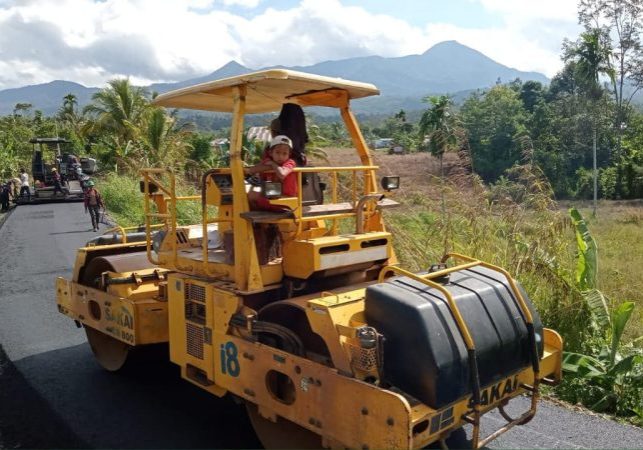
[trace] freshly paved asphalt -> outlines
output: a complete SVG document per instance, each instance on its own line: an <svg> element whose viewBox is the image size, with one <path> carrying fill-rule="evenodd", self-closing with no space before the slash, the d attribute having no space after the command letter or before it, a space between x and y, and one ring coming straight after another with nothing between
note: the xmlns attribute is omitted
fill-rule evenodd
<svg viewBox="0 0 643 450"><path fill-rule="evenodd" d="M70 277L76 249L95 235L80 203L20 205L0 228L0 421L0 448L260 448L243 409L228 397L217 399L180 379L178 368L170 363L151 363L138 369L115 374L102 370L94 360L82 330L76 328L73 322L56 311L54 285L56 276ZM542 401L536 418L527 425L515 428L491 444L489 448L643 448L643 430L565 408ZM483 420L486 433L500 426L503 420L497 415L487 415ZM527 407L525 399L519 399L518 409Z"/></svg>

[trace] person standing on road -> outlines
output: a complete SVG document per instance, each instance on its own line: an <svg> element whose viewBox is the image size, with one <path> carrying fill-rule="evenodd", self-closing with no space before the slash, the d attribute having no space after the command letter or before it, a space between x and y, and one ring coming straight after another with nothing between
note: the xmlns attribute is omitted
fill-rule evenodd
<svg viewBox="0 0 643 450"><path fill-rule="evenodd" d="M6 183L1 185L0 188L0 197L1 211L4 212L8 211L9 209L10 198L11 192L10 182L9 181Z"/></svg>
<svg viewBox="0 0 643 450"><path fill-rule="evenodd" d="M52 175L54 183L54 188L53 195L56 196L58 191L59 192L64 196L64 192L62 188L62 181L61 176L58 172L56 168L52 168Z"/></svg>
<svg viewBox="0 0 643 450"><path fill-rule="evenodd" d="M29 181L29 176L24 168L21 168L20 181L21 186L20 189L20 198L21 196L26 195L29 201L31 193Z"/></svg>
<svg viewBox="0 0 643 450"><path fill-rule="evenodd" d="M103 208L104 210L104 204L101 196L97 189L94 186L94 182L90 180L86 182L87 189L84 195L84 201L85 211L90 213L93 229L93 231L98 231L99 227L100 217L100 209Z"/></svg>

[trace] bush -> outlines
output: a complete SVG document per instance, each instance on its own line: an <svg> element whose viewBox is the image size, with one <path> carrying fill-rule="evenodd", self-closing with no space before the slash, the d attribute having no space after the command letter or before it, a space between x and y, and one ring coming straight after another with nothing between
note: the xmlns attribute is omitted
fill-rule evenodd
<svg viewBox="0 0 643 450"><path fill-rule="evenodd" d="M99 189L101 193L107 209L115 221L122 226L136 226L145 223L144 215L143 198L139 188L139 179L132 177L121 176L111 173L105 178L97 183Z"/></svg>
<svg viewBox="0 0 643 450"><path fill-rule="evenodd" d="M140 191L139 184L140 179L130 176L121 176L111 173L98 183L107 209L115 221L120 225L125 227L141 225L145 223L143 196ZM179 224L184 225L188 224L201 223L201 201L182 201L177 204L177 219ZM198 194L196 188L184 182L177 180L176 195L183 196Z"/></svg>
<svg viewBox="0 0 643 450"><path fill-rule="evenodd" d="M573 197L577 199L589 199L593 198L593 171L585 168L581 167L576 170L576 185L573 193Z"/></svg>
<svg viewBox="0 0 643 450"><path fill-rule="evenodd" d="M617 174L617 167L608 167L599 171L599 189L602 198L610 199L614 199L616 196Z"/></svg>

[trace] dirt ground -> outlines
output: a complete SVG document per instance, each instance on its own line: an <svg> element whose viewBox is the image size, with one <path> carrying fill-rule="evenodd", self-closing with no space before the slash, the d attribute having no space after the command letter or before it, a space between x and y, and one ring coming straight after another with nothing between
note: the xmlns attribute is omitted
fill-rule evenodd
<svg viewBox="0 0 643 450"><path fill-rule="evenodd" d="M400 187L398 195L403 196L414 194L426 195L432 198L439 198L438 190L440 171L439 160L428 153L412 153L404 155L388 155L385 150L374 150L372 154L374 164L379 166L379 176L395 175L400 177ZM341 166L360 165L361 163L354 149L344 148L329 148L324 150L328 156L328 163L318 160L312 159L310 164L318 166L326 165L335 166ZM458 181L459 176L462 172L457 155L453 154L446 154L443 161L445 175L452 181Z"/></svg>

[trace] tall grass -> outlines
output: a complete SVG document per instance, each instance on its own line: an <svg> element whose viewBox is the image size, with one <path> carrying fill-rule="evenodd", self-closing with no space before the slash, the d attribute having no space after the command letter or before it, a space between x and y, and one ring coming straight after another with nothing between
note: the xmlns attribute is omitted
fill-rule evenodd
<svg viewBox="0 0 643 450"><path fill-rule="evenodd" d="M399 196L395 199L402 203L401 209L386 213L388 228L395 236L394 244L397 255L403 265L413 270L426 270L431 264L439 261L445 252L455 252L465 254L505 268L521 282L537 307L546 326L562 331L568 347L579 348L586 335L586 327L589 318L580 296L568 280L573 279L574 254L569 245L574 241L567 216L552 208L532 209L508 200L496 203L489 201L489 193L484 191L469 191L463 194L457 186L451 185L445 190L446 215L442 217L440 199L415 194Z"/></svg>
<svg viewBox="0 0 643 450"><path fill-rule="evenodd" d="M97 186L101 193L110 215L118 224L125 227L141 225L145 223L145 217L143 199L143 195L140 191L139 184L140 178L132 176L121 176L114 174L110 174L97 182ZM196 201L181 201L177 203L177 215L178 223L183 225L201 223L201 201ZM185 196L198 194L196 188L188 183L177 180L176 195Z"/></svg>

